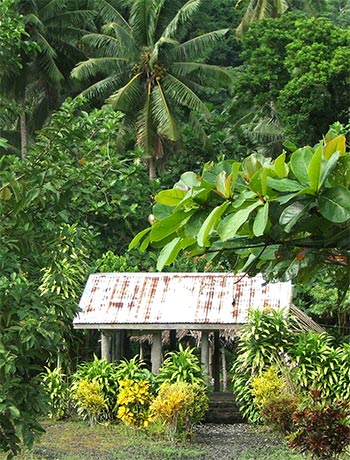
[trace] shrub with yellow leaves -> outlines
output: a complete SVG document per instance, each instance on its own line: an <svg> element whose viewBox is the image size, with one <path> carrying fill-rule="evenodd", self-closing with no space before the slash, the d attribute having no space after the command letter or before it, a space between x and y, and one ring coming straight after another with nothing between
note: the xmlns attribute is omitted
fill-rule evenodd
<svg viewBox="0 0 350 460"><path fill-rule="evenodd" d="M208 407L208 398L205 387L201 385L178 381L174 383L166 382L160 386L157 397L150 406L151 414L154 421L163 425L168 436L172 441L177 437L190 436L193 425L202 419Z"/></svg>
<svg viewBox="0 0 350 460"><path fill-rule="evenodd" d="M151 382L147 380L139 380L125 379L119 381L119 391L117 400L118 408L117 417L127 425L136 428L143 429L148 427L151 419L149 411L149 408L153 398L151 390Z"/></svg>
<svg viewBox="0 0 350 460"><path fill-rule="evenodd" d="M278 375L277 371L273 365L269 369L262 373L258 376L253 378L251 383L252 385L252 393L254 397L255 402L257 406L261 408L265 406L268 402L282 395L286 390L286 385L284 379Z"/></svg>
<svg viewBox="0 0 350 460"><path fill-rule="evenodd" d="M77 412L83 419L87 419L90 425L91 425L105 418L107 413L108 407L107 403L103 397L103 393L98 383L95 381L82 380L76 385L73 397L76 403Z"/></svg>

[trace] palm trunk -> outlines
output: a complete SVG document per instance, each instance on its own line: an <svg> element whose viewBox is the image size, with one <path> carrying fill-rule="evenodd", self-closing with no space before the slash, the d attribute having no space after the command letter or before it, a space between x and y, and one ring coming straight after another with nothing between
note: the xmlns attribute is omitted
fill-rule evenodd
<svg viewBox="0 0 350 460"><path fill-rule="evenodd" d="M21 157L23 161L26 158L27 152L27 132L26 115L24 111L20 115L20 128L21 148Z"/></svg>
<svg viewBox="0 0 350 460"><path fill-rule="evenodd" d="M153 157L151 157L148 162L148 168L149 176L150 180L154 180L156 178L156 174L155 161Z"/></svg>

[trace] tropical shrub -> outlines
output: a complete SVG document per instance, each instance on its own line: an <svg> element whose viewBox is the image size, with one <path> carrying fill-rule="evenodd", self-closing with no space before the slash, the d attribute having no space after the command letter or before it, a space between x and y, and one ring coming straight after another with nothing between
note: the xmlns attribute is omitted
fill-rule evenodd
<svg viewBox="0 0 350 460"><path fill-rule="evenodd" d="M252 379L252 394L254 398L254 402L259 409L264 420L275 429L285 434L291 433L293 427L292 416L298 405L299 399L287 370L283 369L282 365L277 366L272 366L266 371Z"/></svg>
<svg viewBox="0 0 350 460"><path fill-rule="evenodd" d="M89 422L89 425L92 425L99 421L105 420L108 416L108 405L104 397L103 391L102 391L98 382L94 381L82 380L77 385L73 396L76 406L78 415Z"/></svg>
<svg viewBox="0 0 350 460"><path fill-rule="evenodd" d="M61 419L65 417L69 414L70 404L70 396L68 378L66 374L64 374L61 368L57 367L52 370L45 366L45 372L42 373L42 381L45 391L48 395L49 399L49 410L48 415L50 418Z"/></svg>
<svg viewBox="0 0 350 460"><path fill-rule="evenodd" d="M297 365L297 371L296 375L299 388L305 392L311 389L322 389L322 397L329 401L342 398L344 394L349 394L349 380L347 383L342 377L342 388L337 384L340 374L340 367L341 347L338 348L334 346L334 339L329 335L325 333L321 334L309 331L309 332L298 335L298 339L290 349L290 353L293 357Z"/></svg>
<svg viewBox="0 0 350 460"><path fill-rule="evenodd" d="M254 398L255 403L260 407L264 407L271 399L279 398L284 394L286 390L286 386L283 378L278 375L276 370L272 365L270 368L258 376L252 378L251 385L252 389L251 391Z"/></svg>
<svg viewBox="0 0 350 460"><path fill-rule="evenodd" d="M348 446L350 442L349 411L349 405L344 403L338 402L330 404L324 401L319 390L310 392L313 398L312 404L293 414L293 419L295 427L295 432L291 434L289 443L291 447L305 453L310 453L313 459L320 459L329 460L338 459Z"/></svg>
<svg viewBox="0 0 350 460"><path fill-rule="evenodd" d="M137 355L130 359L131 360L124 359L120 361L116 368L115 376L117 381L129 379L130 380L147 380L150 382L154 383L155 377L152 373L147 367L146 363Z"/></svg>
<svg viewBox="0 0 350 460"><path fill-rule="evenodd" d="M119 380L119 391L117 400L118 408L117 417L123 421L126 425L140 429L147 428L151 420L149 412L149 408L153 398L151 381L145 380L138 380L126 379L124 380Z"/></svg>
<svg viewBox="0 0 350 460"><path fill-rule="evenodd" d="M116 365L108 362L105 358L99 359L94 355L94 360L90 362L86 362L78 366L77 371L73 374L72 379L73 383L72 388L73 393L77 392L81 381L92 383L96 383L107 406L105 409L107 418L114 418L117 399L118 379L116 372Z"/></svg>
<svg viewBox="0 0 350 460"><path fill-rule="evenodd" d="M201 365L199 358L195 354L195 348L188 348L184 349L180 343L178 351L173 351L168 353L162 365L156 378L157 383L161 384L165 382L169 383L182 382L193 384L197 384L205 386L205 380Z"/></svg>
<svg viewBox="0 0 350 460"><path fill-rule="evenodd" d="M275 310L263 311L255 310L250 313L250 321L243 328L237 350L237 356L231 370L231 376L234 393L242 414L246 419L252 423L261 421L261 412L254 400L254 396L251 390L252 379L268 369L272 365L280 361L280 356L285 354L290 346L296 338L292 331L291 324L283 311Z"/></svg>
<svg viewBox="0 0 350 460"><path fill-rule="evenodd" d="M204 416L207 410L209 400L205 389L202 385L189 383L182 381L178 381L173 383L167 382L163 383L160 387L156 398L153 402L150 407L151 412L154 422L159 423L163 426L168 437L173 441L176 437L190 436L193 425L199 422Z"/></svg>
<svg viewBox="0 0 350 460"><path fill-rule="evenodd" d="M287 395L274 399L272 399L265 404L262 410L262 416L267 423L274 429L285 435L292 433L294 429L293 415L298 408L299 400L296 396Z"/></svg>

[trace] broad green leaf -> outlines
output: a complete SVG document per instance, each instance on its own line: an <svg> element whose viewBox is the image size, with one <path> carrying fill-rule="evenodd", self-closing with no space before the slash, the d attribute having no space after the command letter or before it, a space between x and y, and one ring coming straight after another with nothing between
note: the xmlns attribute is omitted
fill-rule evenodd
<svg viewBox="0 0 350 460"><path fill-rule="evenodd" d="M130 250L138 246L139 243L144 236L151 231L151 227L149 227L145 229L136 234L135 236L130 243L128 249Z"/></svg>
<svg viewBox="0 0 350 460"><path fill-rule="evenodd" d="M230 181L232 176L231 175L227 176L225 171L221 171L215 179L215 183L217 191L225 198L228 198L230 195Z"/></svg>
<svg viewBox="0 0 350 460"><path fill-rule="evenodd" d="M350 219L350 191L342 186L337 186L327 189L320 195L318 199L319 209L322 216L326 219L334 223L343 223Z"/></svg>
<svg viewBox="0 0 350 460"><path fill-rule="evenodd" d="M171 206L165 205L158 203L156 203L153 207L153 213L156 221L157 220L158 221L163 219L173 214L174 208Z"/></svg>
<svg viewBox="0 0 350 460"><path fill-rule="evenodd" d="M276 179L268 176L267 181L267 185L274 190L276 190L282 192L296 192L301 190L304 189L303 185L302 185L298 182L297 181L285 178L281 179Z"/></svg>
<svg viewBox="0 0 350 460"><path fill-rule="evenodd" d="M146 250L150 243L150 235L148 234L144 239L141 244L139 250L141 251L139 252L144 252Z"/></svg>
<svg viewBox="0 0 350 460"><path fill-rule="evenodd" d="M267 192L267 169L263 167L261 167L251 178L249 184L250 188L256 193L262 196L266 196Z"/></svg>
<svg viewBox="0 0 350 460"><path fill-rule="evenodd" d="M345 154L346 150L346 139L344 135L340 135L336 137L327 142L323 150L323 155L325 160L328 160L333 154L337 152L340 156Z"/></svg>
<svg viewBox="0 0 350 460"><path fill-rule="evenodd" d="M234 162L232 165L231 179L230 188L230 192L231 196L233 195L235 188L238 175L241 167L241 163L237 162Z"/></svg>
<svg viewBox="0 0 350 460"><path fill-rule="evenodd" d="M321 146L316 149L316 150L312 157L307 170L309 179L310 186L315 192L319 190L320 182L322 167L322 148Z"/></svg>
<svg viewBox="0 0 350 460"><path fill-rule="evenodd" d="M263 235L264 232L267 224L268 218L269 208L269 204L270 203L266 202L263 207L259 209L255 218L253 226L253 232L256 237Z"/></svg>
<svg viewBox="0 0 350 460"><path fill-rule="evenodd" d="M276 174L279 178L283 178L287 176L289 171L288 165L285 163L286 154L287 153L283 152L275 159L274 164L274 170Z"/></svg>
<svg viewBox="0 0 350 460"><path fill-rule="evenodd" d="M262 205L262 202L259 200L254 203L246 208L240 210L224 219L219 227L218 232L222 241L226 241L231 238L235 236L240 227L247 221L251 212L258 207Z"/></svg>
<svg viewBox="0 0 350 460"><path fill-rule="evenodd" d="M210 233L216 226L219 220L226 209L229 203L228 201L227 201L213 209L204 222L202 226L199 231L197 239L199 246L206 246L208 241L208 237Z"/></svg>
<svg viewBox="0 0 350 460"><path fill-rule="evenodd" d="M180 178L180 182L190 188L197 186L199 186L201 182L197 175L195 173L191 171L186 171L188 172L183 173Z"/></svg>
<svg viewBox="0 0 350 460"><path fill-rule="evenodd" d="M155 197L155 201L158 203L170 206L177 206L181 200L185 197L186 193L186 191L178 189L170 189L168 190L164 190L158 193Z"/></svg>
<svg viewBox="0 0 350 460"><path fill-rule="evenodd" d="M168 236L176 232L178 228L185 224L185 223L190 217L192 213L181 211L176 213L164 219L153 224L151 228L150 239L153 242L161 241Z"/></svg>
<svg viewBox="0 0 350 460"><path fill-rule="evenodd" d="M313 156L313 150L309 147L305 147L297 150L291 155L290 166L295 177L300 183L305 185L309 185L308 167Z"/></svg>
<svg viewBox="0 0 350 460"><path fill-rule="evenodd" d="M176 237L176 238L163 247L158 258L157 263L157 270L160 271L164 268L165 265L170 265L176 258L180 250L184 249L190 246L195 243L195 238L187 238L183 239L180 237Z"/></svg>
<svg viewBox="0 0 350 460"><path fill-rule="evenodd" d="M280 216L279 223L283 226L285 231L289 233L292 228L297 222L300 218L307 214L310 204L311 200L307 200L306 202L297 202L293 203L284 209Z"/></svg>
<svg viewBox="0 0 350 460"><path fill-rule="evenodd" d="M252 178L255 173L262 167L262 165L258 159L254 155L250 155L249 157L244 160L244 172L248 175L248 179Z"/></svg>
<svg viewBox="0 0 350 460"><path fill-rule="evenodd" d="M328 161L322 161L322 169L320 181L320 188L321 188L324 182L328 177L335 167L339 159L339 153L335 152L330 158Z"/></svg>

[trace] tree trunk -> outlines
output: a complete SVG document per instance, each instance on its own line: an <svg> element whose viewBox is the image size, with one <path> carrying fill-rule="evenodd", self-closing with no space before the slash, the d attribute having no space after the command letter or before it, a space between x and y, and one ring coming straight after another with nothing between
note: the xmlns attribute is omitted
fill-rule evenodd
<svg viewBox="0 0 350 460"><path fill-rule="evenodd" d="M151 157L148 162L149 179L152 180L154 180L156 177L155 161L153 157Z"/></svg>
<svg viewBox="0 0 350 460"><path fill-rule="evenodd" d="M27 152L27 134L26 115L24 111L20 114L20 128L21 148L21 157L23 161L26 158Z"/></svg>

